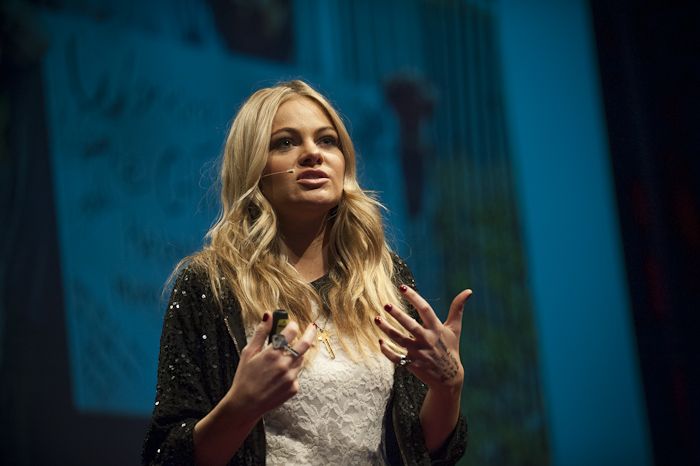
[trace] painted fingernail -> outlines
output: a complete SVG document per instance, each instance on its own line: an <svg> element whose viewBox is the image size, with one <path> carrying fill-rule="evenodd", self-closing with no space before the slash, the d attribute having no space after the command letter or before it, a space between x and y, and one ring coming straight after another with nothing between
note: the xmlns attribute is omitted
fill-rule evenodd
<svg viewBox="0 0 700 466"><path fill-rule="evenodd" d="M403 293L407 291L408 287L407 286L402 284L402 285L399 286L399 290Z"/></svg>
<svg viewBox="0 0 700 466"><path fill-rule="evenodd" d="M381 317L379 316L375 316L374 320L377 325L379 325L381 322Z"/></svg>
<svg viewBox="0 0 700 466"><path fill-rule="evenodd" d="M270 313L266 312L263 315L262 320L263 322L267 322L267 320L269 320L270 315L268 314Z"/></svg>
<svg viewBox="0 0 700 466"><path fill-rule="evenodd" d="M381 339L379 339L379 344L382 345L384 344L384 341Z"/></svg>
<svg viewBox="0 0 700 466"><path fill-rule="evenodd" d="M390 313L393 311L393 305L391 304L385 304L384 308L385 310L386 311Z"/></svg>

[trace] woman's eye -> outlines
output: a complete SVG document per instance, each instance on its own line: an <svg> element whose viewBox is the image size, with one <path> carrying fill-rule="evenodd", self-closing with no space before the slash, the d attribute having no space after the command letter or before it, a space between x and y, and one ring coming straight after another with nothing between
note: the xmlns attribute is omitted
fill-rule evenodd
<svg viewBox="0 0 700 466"><path fill-rule="evenodd" d="M323 136L318 142L322 145L326 145L335 146L337 145L337 141L335 137L331 136Z"/></svg>
<svg viewBox="0 0 700 466"><path fill-rule="evenodd" d="M290 148L293 144L292 140L289 138L281 138L275 141L274 141L272 145L272 149L286 149Z"/></svg>

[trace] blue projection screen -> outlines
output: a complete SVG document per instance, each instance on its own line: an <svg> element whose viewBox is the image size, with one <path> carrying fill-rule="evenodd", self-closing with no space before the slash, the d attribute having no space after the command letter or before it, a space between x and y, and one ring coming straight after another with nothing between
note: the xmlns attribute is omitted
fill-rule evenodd
<svg viewBox="0 0 700 466"><path fill-rule="evenodd" d="M202 239L217 213L216 166L229 122L244 98L255 89L298 74L293 68L232 56L218 50L198 49L154 36L75 18L51 15L43 18L52 43L43 63L61 258L73 396L76 407L84 411L150 415L155 387L158 346L165 300L161 290L176 261L200 248ZM387 181L396 169L395 151L389 150L396 138L394 129L388 127L365 131L356 127L355 141L365 155L361 171L366 185L391 187L381 195L394 208L393 223L401 225L401 186ZM351 122L388 122L379 92L373 87L350 86L335 82L328 86L310 80L333 98Z"/></svg>

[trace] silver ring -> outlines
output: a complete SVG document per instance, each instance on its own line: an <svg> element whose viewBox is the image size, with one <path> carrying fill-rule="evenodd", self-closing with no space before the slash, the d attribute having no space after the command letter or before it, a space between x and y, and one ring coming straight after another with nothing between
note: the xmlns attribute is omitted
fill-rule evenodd
<svg viewBox="0 0 700 466"><path fill-rule="evenodd" d="M410 365L412 362L412 360L411 360L404 355L403 354L400 358L398 365L402 367L404 367Z"/></svg>
<svg viewBox="0 0 700 466"><path fill-rule="evenodd" d="M300 354L292 348L289 345L284 335L280 334L274 334L272 337L272 348L279 350L285 350L295 358L300 356Z"/></svg>

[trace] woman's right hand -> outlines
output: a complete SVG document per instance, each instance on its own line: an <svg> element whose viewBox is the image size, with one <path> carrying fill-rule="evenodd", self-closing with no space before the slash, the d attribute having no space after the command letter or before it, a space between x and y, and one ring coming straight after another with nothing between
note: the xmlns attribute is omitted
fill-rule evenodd
<svg viewBox="0 0 700 466"><path fill-rule="evenodd" d="M299 355L298 357L283 349L277 349L265 344L272 327L272 321L270 314L266 312L250 340L241 352L240 361L231 386L226 396L226 403L240 415L243 411L257 420L268 411L277 407L295 395L299 389L298 376L302 368L304 355L313 344L316 337L316 329L311 323L305 330L301 338L294 342L299 333L299 328L296 322L290 321L281 333Z"/></svg>

